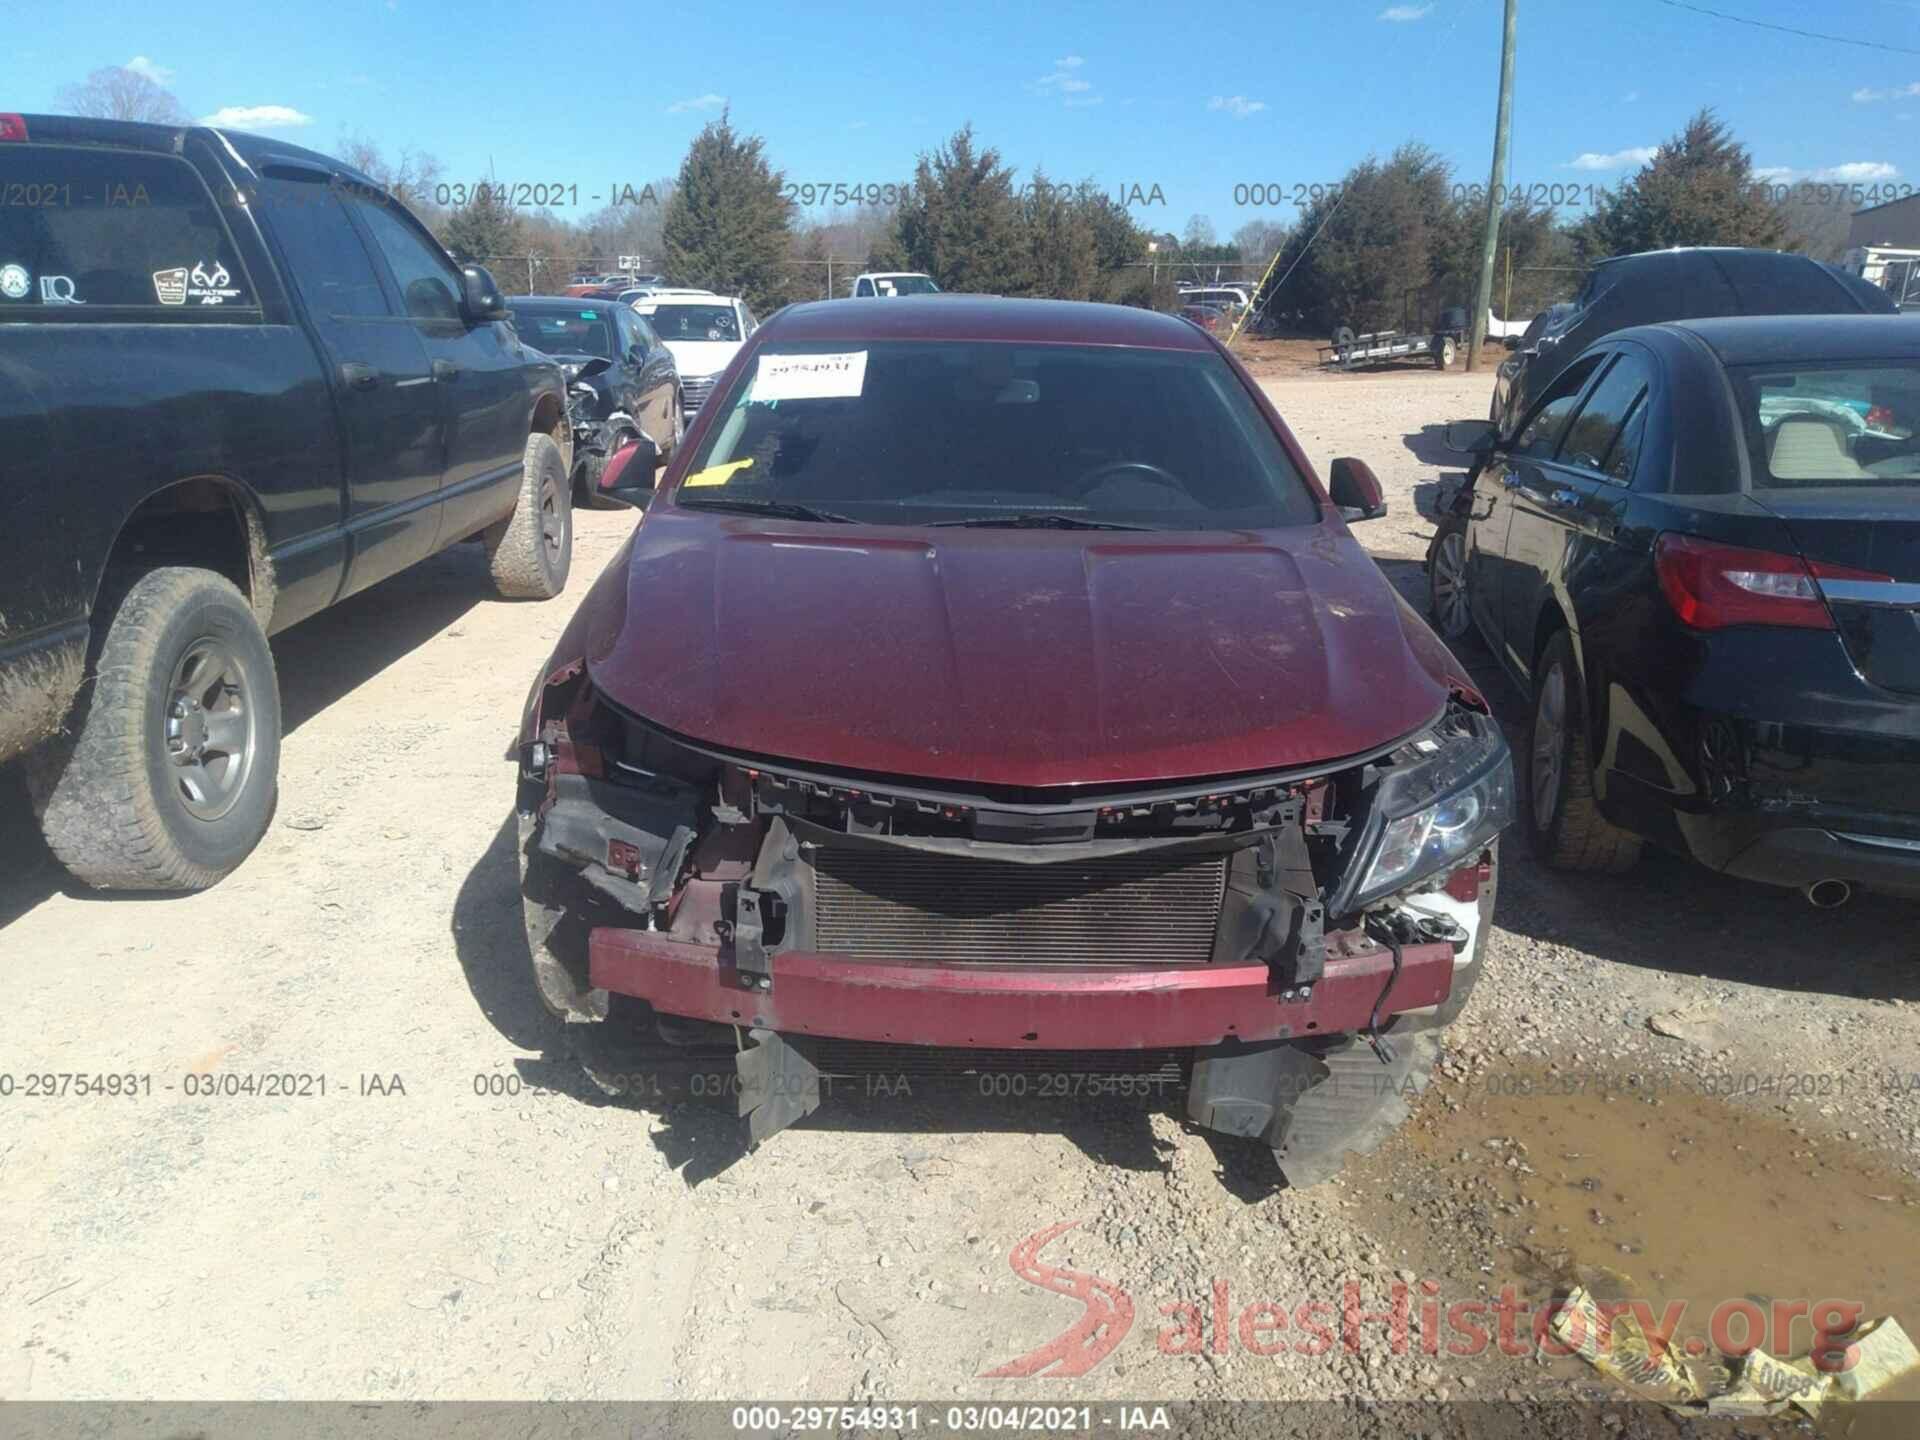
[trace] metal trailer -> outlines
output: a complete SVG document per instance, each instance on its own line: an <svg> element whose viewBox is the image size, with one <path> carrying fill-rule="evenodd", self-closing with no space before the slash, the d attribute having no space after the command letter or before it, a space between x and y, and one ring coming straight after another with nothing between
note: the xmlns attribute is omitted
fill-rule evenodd
<svg viewBox="0 0 1920 1440"><path fill-rule="evenodd" d="M1350 370L1376 364L1427 357L1441 370L1449 368L1467 341L1466 312L1458 307L1442 312L1439 326L1429 332L1407 332L1392 330L1355 334L1349 327L1341 326L1332 337L1332 343L1318 347L1321 365Z"/></svg>

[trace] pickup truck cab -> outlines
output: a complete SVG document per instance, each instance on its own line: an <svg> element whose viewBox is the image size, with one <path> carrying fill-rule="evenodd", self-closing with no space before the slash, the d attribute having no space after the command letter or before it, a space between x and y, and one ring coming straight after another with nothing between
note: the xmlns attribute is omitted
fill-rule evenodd
<svg viewBox="0 0 1920 1440"><path fill-rule="evenodd" d="M281 712L269 636L459 540L481 539L501 595L548 599L564 587L570 558L569 433L560 367L519 343L498 289L484 268L457 266L426 228L370 179L331 158L278 141L207 128L0 114L0 165L10 202L0 209L0 707L0 762L24 755L27 785L51 849L79 879L101 888L201 889L239 865L266 830L276 795Z"/></svg>

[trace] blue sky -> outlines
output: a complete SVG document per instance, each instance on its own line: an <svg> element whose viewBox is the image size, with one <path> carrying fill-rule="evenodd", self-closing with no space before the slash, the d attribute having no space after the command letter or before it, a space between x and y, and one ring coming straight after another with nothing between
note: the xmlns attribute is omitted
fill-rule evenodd
<svg viewBox="0 0 1920 1440"><path fill-rule="evenodd" d="M1214 0L1187 22L1168 6L1101 4L730 4L631 10L632 32L611 39L613 9L486 0L344 0L186 7L94 0L84 6L35 6L0 57L0 111L51 109L58 88L101 65L137 63L165 82L191 111L330 151L349 132L438 155L448 179L562 182L588 197L672 171L698 127L728 102L737 125L762 135L790 180L861 183L905 180L916 156L967 120L1016 167L1165 197L1133 212L1152 227L1179 231L1197 211L1223 235L1256 214L1291 220L1295 209L1235 207L1235 186L1331 182L1357 160L1417 137L1454 161L1460 181L1484 181L1490 160L1501 0ZM1512 175L1519 184L1613 183L1702 104L1715 106L1766 168L1790 177L1920 185L1920 57L1774 34L1652 0L1521 0ZM1910 0L1711 0L1711 9L1920 51L1920 4Z"/></svg>

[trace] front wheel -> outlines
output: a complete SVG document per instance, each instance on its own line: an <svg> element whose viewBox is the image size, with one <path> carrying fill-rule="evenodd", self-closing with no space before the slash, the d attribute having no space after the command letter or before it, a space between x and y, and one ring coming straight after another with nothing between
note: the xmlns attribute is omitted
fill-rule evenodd
<svg viewBox="0 0 1920 1440"><path fill-rule="evenodd" d="M1468 576L1467 522L1459 516L1446 516L1441 519L1438 531L1430 544L1427 560L1430 611L1439 634L1451 643L1464 639L1471 627L1471 601Z"/></svg>
<svg viewBox="0 0 1920 1440"><path fill-rule="evenodd" d="M1553 869L1617 874L1631 868L1640 857L1642 840L1610 823L1600 812L1595 798L1584 683L1568 631L1560 630L1548 642L1536 667L1534 703L1525 751L1526 829L1532 854Z"/></svg>
<svg viewBox="0 0 1920 1440"><path fill-rule="evenodd" d="M163 566L134 578L107 619L94 676L77 707L71 730L34 751L26 767L29 789L49 847L73 875L95 888L176 891L207 889L239 865L264 836L275 804L281 717L273 657L252 608L232 583L210 570Z"/></svg>

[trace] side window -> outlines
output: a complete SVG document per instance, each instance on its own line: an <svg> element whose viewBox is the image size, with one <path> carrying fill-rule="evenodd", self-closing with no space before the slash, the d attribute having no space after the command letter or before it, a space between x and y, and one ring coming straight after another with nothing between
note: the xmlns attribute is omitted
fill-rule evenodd
<svg viewBox="0 0 1920 1440"><path fill-rule="evenodd" d="M233 323L233 311L258 309L259 300L204 181L191 164L176 156L79 146L8 143L0 162L0 320L76 322L101 317L107 306L155 312L141 320L190 312L195 318Z"/></svg>
<svg viewBox="0 0 1920 1440"><path fill-rule="evenodd" d="M1551 458L1578 403L1581 391L1599 363L1597 358L1575 363L1554 381L1516 439L1512 451L1513 455L1542 460Z"/></svg>
<svg viewBox="0 0 1920 1440"><path fill-rule="evenodd" d="M292 281L315 316L358 318L388 316L391 312L370 257L337 196L325 184L268 177L261 186L274 221L273 229L286 255Z"/></svg>
<svg viewBox="0 0 1920 1440"><path fill-rule="evenodd" d="M742 333L742 338L749 336L758 328L758 323L749 308L742 304L741 311L743 324Z"/></svg>
<svg viewBox="0 0 1920 1440"><path fill-rule="evenodd" d="M871 297L875 293L873 285L870 280L864 278L859 281L855 291L856 297Z"/></svg>
<svg viewBox="0 0 1920 1440"><path fill-rule="evenodd" d="M633 320L636 331L640 337L645 348L649 353L661 343L657 334L645 318L635 314Z"/></svg>
<svg viewBox="0 0 1920 1440"><path fill-rule="evenodd" d="M1605 473L1609 479L1622 485L1631 485L1638 457L1643 445L1650 407L1647 396L1641 395L1605 462Z"/></svg>
<svg viewBox="0 0 1920 1440"><path fill-rule="evenodd" d="M405 313L415 319L445 322L459 320L459 278L450 265L427 241L396 213L391 203L357 198L353 205L389 264L402 296Z"/></svg>
<svg viewBox="0 0 1920 1440"><path fill-rule="evenodd" d="M1578 416L1567 429L1559 451L1561 462L1580 469L1603 472L1604 462L1632 411L1649 390L1651 378L1648 366L1631 352L1621 354L1592 389Z"/></svg>

